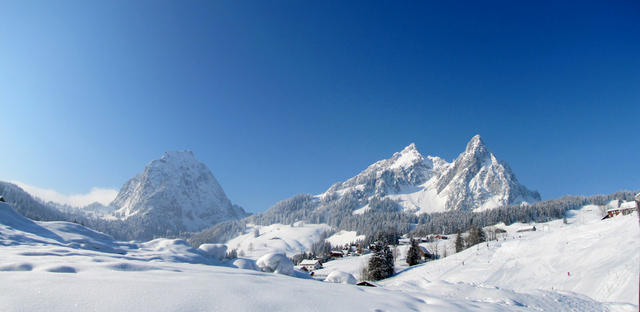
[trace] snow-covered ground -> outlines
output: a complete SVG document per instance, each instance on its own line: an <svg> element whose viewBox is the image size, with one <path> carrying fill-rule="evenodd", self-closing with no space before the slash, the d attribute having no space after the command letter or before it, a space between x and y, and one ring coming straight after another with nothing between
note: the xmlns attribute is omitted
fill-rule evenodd
<svg viewBox="0 0 640 312"><path fill-rule="evenodd" d="M404 261L409 246L398 246L397 251L399 256L396 260L396 276L380 282L385 288L421 293L438 293L444 296L459 297L458 293L449 293L451 286L466 288L473 293L486 288L532 292L543 290L562 294L578 294L606 304L607 309L637 311L640 252L640 231L637 215L619 216L602 221L600 207L591 205L569 213L568 225L559 220L535 225L537 232L516 232L521 229L530 228L534 225L517 223L507 226L500 224L494 227L505 229L509 233L500 235L498 241L492 241L474 246L459 253L454 253L455 235L449 235L449 239L437 242L419 244L433 252L437 246L441 257L447 248L448 257L409 268ZM324 268L315 272L323 276L335 270L351 273L357 278L370 257L350 257L325 263Z"/></svg>
<svg viewBox="0 0 640 312"><path fill-rule="evenodd" d="M325 282L270 273L235 268L229 263L216 260L178 240L157 239L146 243L114 241L109 237L72 223L60 222L34 222L22 217L6 204L0 203L0 311L362 311L575 311L638 310L632 303L637 300L638 252L638 226L635 214L604 221L596 221L580 215L569 219L570 225L563 225L561 221L549 223L548 231L525 233L519 238L473 248L447 258L408 269L374 288ZM354 257L339 261L363 260L367 257ZM564 276L566 267L571 267L571 277ZM549 284L557 285L552 291Z"/></svg>
<svg viewBox="0 0 640 312"><path fill-rule="evenodd" d="M430 262L412 269L391 279L384 281L383 285L405 288L418 287L428 281L439 280L455 283L460 282L520 290L544 289L549 290L580 293L599 301L638 304L638 283L640 256L640 231L636 214L601 220L599 206L586 206L582 209L574 212L566 224L559 220L537 225L537 231L517 233L518 229L528 227L528 225L514 224L503 228L508 231L507 239L500 240L478 245L439 261Z"/></svg>
<svg viewBox="0 0 640 312"><path fill-rule="evenodd" d="M346 244L355 243L359 241L363 241L365 239L365 235L357 235L356 231L346 231L342 230L342 231L337 232L332 235L325 240L333 246L343 246Z"/></svg>
<svg viewBox="0 0 640 312"><path fill-rule="evenodd" d="M264 226L248 224L246 233L236 237L226 242L229 249L235 249L246 258L256 259L268 253L283 253L290 257L294 255L309 251L314 243L319 241L324 233L331 233L332 227L326 224L306 224L302 222L297 222L292 225L276 224ZM359 235L354 231L339 231L325 238L333 246L343 246L348 243L355 242L365 239L365 235Z"/></svg>
<svg viewBox="0 0 640 312"><path fill-rule="evenodd" d="M323 233L330 231L331 227L325 224L305 224L300 221L292 225L276 224L267 226L251 225L247 225L247 233L236 237L230 240L226 244L229 249L237 249L238 253L243 254L246 258L256 259L268 253L283 253L290 257L309 250L314 243L319 241Z"/></svg>

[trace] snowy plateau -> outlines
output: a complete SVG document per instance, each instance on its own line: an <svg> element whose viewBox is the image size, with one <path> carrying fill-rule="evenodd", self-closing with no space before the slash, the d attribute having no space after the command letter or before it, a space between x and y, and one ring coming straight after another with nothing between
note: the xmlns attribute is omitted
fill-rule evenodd
<svg viewBox="0 0 640 312"><path fill-rule="evenodd" d="M77 224L57 221L37 222L21 216L8 204L0 203L0 311L637 311L638 292L639 228L637 213L600 221L597 207L587 206L570 214L566 224L559 220L537 225L540 230L533 232L517 232L524 224L507 225L504 239L483 243L447 257L408 268L401 266L402 258L398 257L397 275L377 283L377 287L363 287L349 284L350 274L356 276L366 256L353 257L327 262L324 269L331 278L328 282L317 280L298 270L289 275L272 273L256 264L257 253L248 258L225 260L191 247L183 240L157 239L147 242L121 242ZM303 246L323 229L323 225L293 224L259 228L262 232L253 242L247 236L235 242L260 244L260 235L267 242L276 235L290 246L297 241ZM272 265L277 257L268 256L265 266ZM349 239L349 233L342 232L338 237ZM265 248L262 253L273 254L271 249ZM444 242L439 248L451 248Z"/></svg>

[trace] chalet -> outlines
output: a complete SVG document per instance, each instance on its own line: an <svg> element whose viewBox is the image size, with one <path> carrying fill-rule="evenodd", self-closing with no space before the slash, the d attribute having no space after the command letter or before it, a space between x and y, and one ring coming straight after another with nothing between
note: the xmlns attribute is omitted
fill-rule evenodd
<svg viewBox="0 0 640 312"><path fill-rule="evenodd" d="M306 259L300 262L300 268L306 271L311 271L319 269L323 268L322 267L322 265L320 261L316 259Z"/></svg>
<svg viewBox="0 0 640 312"><path fill-rule="evenodd" d="M0 197L0 202L6 202L4 198L1 196Z"/></svg>
<svg viewBox="0 0 640 312"><path fill-rule="evenodd" d="M420 257L426 260L431 260L436 259L436 256L429 252L428 249L422 246L419 246Z"/></svg>
<svg viewBox="0 0 640 312"><path fill-rule="evenodd" d="M637 205L635 201L631 201L629 202L625 202L621 204L616 208L612 208L607 210L607 214L601 219L606 219L611 218L620 214L625 215L631 214L633 211L637 209Z"/></svg>
<svg viewBox="0 0 640 312"><path fill-rule="evenodd" d="M330 252L330 256L333 258L342 258L344 255L342 251L337 251L333 250Z"/></svg>
<svg viewBox="0 0 640 312"><path fill-rule="evenodd" d="M532 227L524 228L517 230L517 232L521 232L536 231L536 227L534 226Z"/></svg>

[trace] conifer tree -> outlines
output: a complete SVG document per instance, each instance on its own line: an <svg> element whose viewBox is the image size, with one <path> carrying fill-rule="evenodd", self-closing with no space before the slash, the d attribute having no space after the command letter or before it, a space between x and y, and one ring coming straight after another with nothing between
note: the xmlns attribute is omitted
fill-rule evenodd
<svg viewBox="0 0 640 312"><path fill-rule="evenodd" d="M419 248L417 240L411 239L411 245L407 253L406 260L407 263L410 267L419 263L420 257Z"/></svg>
<svg viewBox="0 0 640 312"><path fill-rule="evenodd" d="M376 242L376 251L369 260L368 267L367 278L374 280L381 280L391 276L394 272L394 260L393 255L391 251L387 245L380 242Z"/></svg>
<svg viewBox="0 0 640 312"><path fill-rule="evenodd" d="M459 231L458 231L455 243L455 248L456 252L460 252L460 251L464 250L464 243L461 232Z"/></svg>

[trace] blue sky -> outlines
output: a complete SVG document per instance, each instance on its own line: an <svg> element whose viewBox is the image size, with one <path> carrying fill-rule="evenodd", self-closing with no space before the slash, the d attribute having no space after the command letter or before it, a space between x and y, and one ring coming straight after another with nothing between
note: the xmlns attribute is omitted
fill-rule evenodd
<svg viewBox="0 0 640 312"><path fill-rule="evenodd" d="M0 179L22 182L66 194L87 193L93 187L118 188L166 150L190 149L210 168L232 200L254 213L297 193L318 193L415 141L421 153L454 159L473 135L479 133L492 151L511 165L520 181L549 199L566 194L595 194L640 188L640 117L640 3L636 1L565 2L475 1L468 2L326 1L192 1L186 2L141 1L0 1Z"/></svg>

